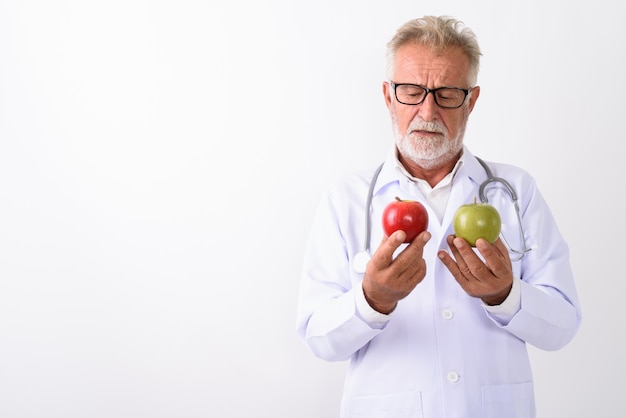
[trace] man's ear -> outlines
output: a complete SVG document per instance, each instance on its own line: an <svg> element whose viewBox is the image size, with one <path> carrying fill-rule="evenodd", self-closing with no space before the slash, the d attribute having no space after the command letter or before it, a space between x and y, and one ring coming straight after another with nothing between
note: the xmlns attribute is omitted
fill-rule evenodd
<svg viewBox="0 0 626 418"><path fill-rule="evenodd" d="M391 110L391 86L389 82L385 81L382 84L382 89L384 97L385 103L388 109Z"/></svg>
<svg viewBox="0 0 626 418"><path fill-rule="evenodd" d="M480 94L480 86L476 86L472 88L469 99L469 112L471 113Z"/></svg>

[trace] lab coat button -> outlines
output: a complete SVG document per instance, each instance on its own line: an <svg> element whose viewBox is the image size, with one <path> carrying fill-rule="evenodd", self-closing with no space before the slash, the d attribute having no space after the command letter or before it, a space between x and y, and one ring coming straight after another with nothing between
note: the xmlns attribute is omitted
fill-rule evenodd
<svg viewBox="0 0 626 418"><path fill-rule="evenodd" d="M459 378L459 374L458 373L454 371L450 371L447 375L447 378L449 382L454 383L458 382Z"/></svg>
<svg viewBox="0 0 626 418"><path fill-rule="evenodd" d="M444 319L448 320L452 319L454 315L453 311L449 309L444 309L441 314Z"/></svg>

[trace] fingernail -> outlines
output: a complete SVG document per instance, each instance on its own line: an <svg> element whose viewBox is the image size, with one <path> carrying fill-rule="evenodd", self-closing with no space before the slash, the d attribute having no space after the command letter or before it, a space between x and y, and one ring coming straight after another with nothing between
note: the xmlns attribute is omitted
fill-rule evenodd
<svg viewBox="0 0 626 418"><path fill-rule="evenodd" d="M398 242L403 242L406 237L405 231L399 230L394 233L394 239Z"/></svg>

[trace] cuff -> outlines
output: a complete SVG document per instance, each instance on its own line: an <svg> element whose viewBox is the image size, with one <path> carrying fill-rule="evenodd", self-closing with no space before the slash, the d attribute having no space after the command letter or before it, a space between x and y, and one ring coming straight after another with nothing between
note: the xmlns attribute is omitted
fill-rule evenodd
<svg viewBox="0 0 626 418"><path fill-rule="evenodd" d="M390 319L390 315L380 313L371 307L365 298L362 285L355 286L354 296L357 315L371 327L378 329L383 329Z"/></svg>
<svg viewBox="0 0 626 418"><path fill-rule="evenodd" d="M508 323L521 308L521 293L520 280L514 278L511 290L506 299L499 305L490 306L483 303L483 308L501 323Z"/></svg>

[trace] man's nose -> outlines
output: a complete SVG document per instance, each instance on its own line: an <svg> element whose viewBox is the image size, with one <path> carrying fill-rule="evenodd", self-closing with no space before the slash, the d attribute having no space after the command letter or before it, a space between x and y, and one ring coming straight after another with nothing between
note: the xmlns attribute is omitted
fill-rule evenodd
<svg viewBox="0 0 626 418"><path fill-rule="evenodd" d="M418 109L418 115L425 121L431 121L435 118L439 108L435 100L434 93L432 92L428 92L425 97L421 104L417 105Z"/></svg>

